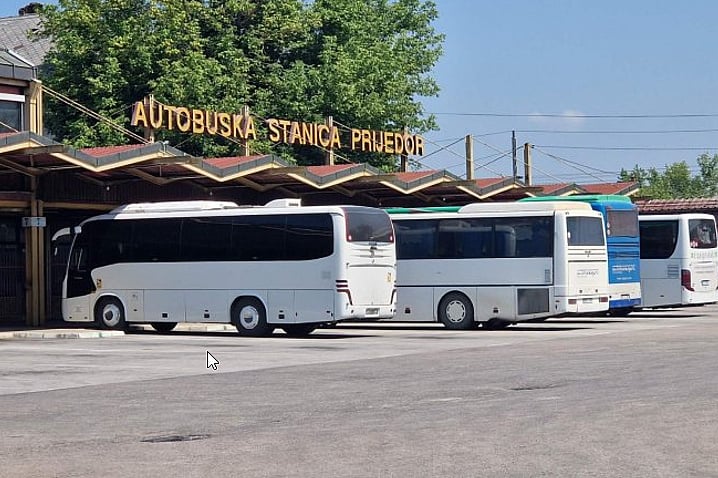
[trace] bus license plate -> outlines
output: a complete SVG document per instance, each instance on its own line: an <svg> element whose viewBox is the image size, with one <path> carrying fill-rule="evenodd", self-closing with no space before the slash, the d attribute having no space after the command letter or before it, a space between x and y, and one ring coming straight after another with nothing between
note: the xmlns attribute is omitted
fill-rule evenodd
<svg viewBox="0 0 718 478"><path fill-rule="evenodd" d="M589 298L584 298L583 301L584 304L591 304L593 301L593 299Z"/></svg>
<svg viewBox="0 0 718 478"><path fill-rule="evenodd" d="M367 308L366 310L366 314L369 315L378 315L379 311L379 308Z"/></svg>
<svg viewBox="0 0 718 478"><path fill-rule="evenodd" d="M703 280L702 279L701 284L703 287L708 287L710 284L710 280Z"/></svg>

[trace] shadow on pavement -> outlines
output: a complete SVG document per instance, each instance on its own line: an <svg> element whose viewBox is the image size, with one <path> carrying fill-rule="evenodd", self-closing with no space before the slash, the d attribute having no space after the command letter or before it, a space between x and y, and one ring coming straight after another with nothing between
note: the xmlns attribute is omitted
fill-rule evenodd
<svg viewBox="0 0 718 478"><path fill-rule="evenodd" d="M313 339L320 339L324 340L375 337L375 334L348 334L328 333L324 331L327 329L319 329L305 337L290 337L281 330L277 330L272 334L265 337L253 337L241 336L234 330L219 331L187 330L179 330L161 333L153 330L131 328L124 332L129 335L163 336L206 337L220 337L225 338L232 335L238 339L247 339L251 340L260 339L304 340Z"/></svg>

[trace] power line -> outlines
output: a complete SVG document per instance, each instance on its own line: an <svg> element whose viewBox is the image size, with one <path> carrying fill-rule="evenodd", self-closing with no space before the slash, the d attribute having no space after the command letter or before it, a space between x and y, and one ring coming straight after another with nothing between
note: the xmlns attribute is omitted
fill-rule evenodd
<svg viewBox="0 0 718 478"><path fill-rule="evenodd" d="M592 167L566 158L543 151L540 147L533 146L533 150L534 149L545 155L557 160L568 164L573 165L584 167L594 171L598 173L608 174L612 174L612 172Z"/></svg>
<svg viewBox="0 0 718 478"><path fill-rule="evenodd" d="M707 133L718 132L718 129L692 129L670 130L590 130L586 131L568 130L535 129L531 130L516 130L517 133L538 133L561 134L676 134L699 133Z"/></svg>
<svg viewBox="0 0 718 478"><path fill-rule="evenodd" d="M594 174L583 169L577 166L579 165L583 167L597 171L602 173L606 173L606 171L598 170L594 168L588 166L582 165L579 163L548 153L544 151L539 148L534 147L535 150L562 163L572 167L582 173L600 181L603 181L603 179Z"/></svg>
<svg viewBox="0 0 718 478"><path fill-rule="evenodd" d="M718 117L718 113L694 114L592 114L554 113L486 113L464 112L432 112L431 115L458 116L495 117L544 118L564 118L587 119L637 119L654 118L658 119L663 118L703 118Z"/></svg>
<svg viewBox="0 0 718 478"><path fill-rule="evenodd" d="M701 151L718 150L718 147L712 146L714 147L626 147L622 146L618 147L590 146L579 146L557 145L542 145L539 147L550 149L563 149L586 150L626 151Z"/></svg>

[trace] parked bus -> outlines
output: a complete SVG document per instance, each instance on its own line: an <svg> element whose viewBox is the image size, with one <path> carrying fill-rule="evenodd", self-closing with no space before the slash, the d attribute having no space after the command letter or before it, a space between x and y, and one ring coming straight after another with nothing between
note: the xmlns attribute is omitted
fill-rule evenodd
<svg viewBox="0 0 718 478"><path fill-rule="evenodd" d="M451 329L468 329L480 323L489 328L500 328L516 322L574 313L606 312L608 304L607 254L602 216L587 204L562 202L540 203L480 203L467 205L454 210L443 208L435 212L430 208L409 209L405 208L388 209L397 235L397 311L393 321L438 321Z"/></svg>
<svg viewBox="0 0 718 478"><path fill-rule="evenodd" d="M608 256L609 304L609 314L616 316L625 316L641 304L640 249L638 218L638 209L627 196L615 195L577 195L573 196L544 196L521 199L520 202L550 201L576 201L588 203L594 210L598 211L603 215L606 232Z"/></svg>
<svg viewBox="0 0 718 478"><path fill-rule="evenodd" d="M690 213L688 214L653 215L639 215L641 250L641 279L643 307L665 307L687 305L701 305L718 301L718 245L716 241L716 222L714 216L708 214Z"/></svg>
<svg viewBox="0 0 718 478"><path fill-rule="evenodd" d="M290 335L307 335L321 324L330 324L349 319L379 319L393 317L395 310L395 276L396 260L393 228L388 215L380 209L355 206L301 206L297 200L277 200L260 207L240 207L231 202L198 201L132 204L86 220L76 229L63 288L63 316L66 321L95 323L103 328L121 329L128 323L150 323L157 331L170 331L180 322L234 323L241 335L260 336L270 334L277 326Z"/></svg>

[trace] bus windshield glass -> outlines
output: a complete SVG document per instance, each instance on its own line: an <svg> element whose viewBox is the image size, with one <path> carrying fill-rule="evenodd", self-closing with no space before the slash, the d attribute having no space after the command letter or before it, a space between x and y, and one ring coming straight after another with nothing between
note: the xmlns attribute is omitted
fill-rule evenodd
<svg viewBox="0 0 718 478"><path fill-rule="evenodd" d="M377 242L394 243L394 235L391 220L387 213L380 210L374 210L366 208L362 208L344 207L346 219L347 233L347 240L350 242Z"/></svg>

